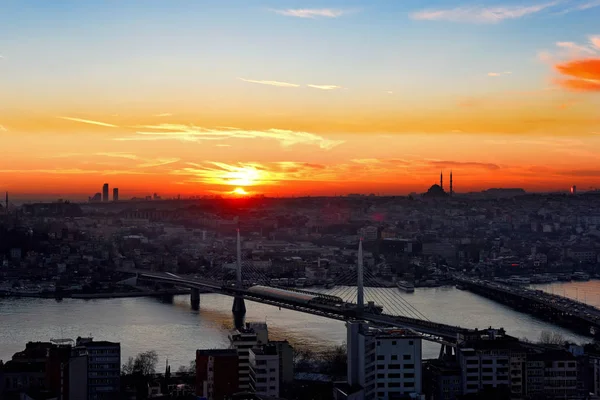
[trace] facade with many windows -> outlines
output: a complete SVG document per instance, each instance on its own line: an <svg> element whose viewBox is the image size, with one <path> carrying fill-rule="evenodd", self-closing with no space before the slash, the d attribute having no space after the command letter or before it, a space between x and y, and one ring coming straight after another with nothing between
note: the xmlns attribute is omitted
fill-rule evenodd
<svg viewBox="0 0 600 400"><path fill-rule="evenodd" d="M421 338L406 330L376 328L363 321L351 321L347 323L348 369L348 383L352 386L359 386L363 388L365 399L375 399L382 398L391 399L410 394L420 394L422 390L421 367Z"/></svg>
<svg viewBox="0 0 600 400"><path fill-rule="evenodd" d="M278 397L280 390L280 361L276 346L272 345L265 345L250 349L249 357L250 371L250 388L254 393L267 396Z"/></svg>

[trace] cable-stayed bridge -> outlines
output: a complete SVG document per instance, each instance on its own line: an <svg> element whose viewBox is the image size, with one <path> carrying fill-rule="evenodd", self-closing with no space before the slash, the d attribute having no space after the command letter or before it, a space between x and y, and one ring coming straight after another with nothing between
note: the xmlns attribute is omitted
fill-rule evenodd
<svg viewBox="0 0 600 400"><path fill-rule="evenodd" d="M365 290L364 285L368 286L376 282L375 276L363 266L362 240L359 244L358 259L355 271L350 271L337 279L335 290L310 291L302 289L274 286L270 285L270 279L261 271L242 259L240 235L237 231L237 253L235 281L193 277L165 272L134 271L138 280L149 281L190 288L192 305L198 307L200 300L200 290L206 290L233 297L234 301L232 309L234 314L243 315L246 311L245 300L266 304L339 320L361 319L380 325L410 329L421 335L425 339L450 345L456 343L459 336L466 337L478 331L431 321L401 296L393 296L389 290Z"/></svg>

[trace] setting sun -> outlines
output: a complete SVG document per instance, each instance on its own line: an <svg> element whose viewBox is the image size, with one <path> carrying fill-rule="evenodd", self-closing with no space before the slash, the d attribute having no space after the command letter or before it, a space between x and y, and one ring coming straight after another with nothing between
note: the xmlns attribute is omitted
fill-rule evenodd
<svg viewBox="0 0 600 400"><path fill-rule="evenodd" d="M231 192L234 194L240 196L244 196L248 195L248 193L245 189L241 187L238 187Z"/></svg>

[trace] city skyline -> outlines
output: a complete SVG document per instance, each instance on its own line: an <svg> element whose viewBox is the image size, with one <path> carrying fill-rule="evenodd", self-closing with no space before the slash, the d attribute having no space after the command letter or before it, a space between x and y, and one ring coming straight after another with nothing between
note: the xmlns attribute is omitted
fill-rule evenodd
<svg viewBox="0 0 600 400"><path fill-rule="evenodd" d="M497 187L521 187L529 191L567 190L574 184L583 191L599 186L600 119L595 112L600 106L600 2L588 0L479 2L477 6L458 0L440 0L423 5L418 2L359 1L295 2L256 1L186 2L148 1L143 8L129 0L112 7L97 1L69 1L53 6L35 0L9 4L0 18L0 134L4 149L0 163L0 189L25 196L57 194L85 198L97 192L105 181L122 190L121 197L159 191L163 196L216 194L285 196L360 193L404 194L424 191L438 180L439 169L454 173L454 190L458 193Z"/></svg>

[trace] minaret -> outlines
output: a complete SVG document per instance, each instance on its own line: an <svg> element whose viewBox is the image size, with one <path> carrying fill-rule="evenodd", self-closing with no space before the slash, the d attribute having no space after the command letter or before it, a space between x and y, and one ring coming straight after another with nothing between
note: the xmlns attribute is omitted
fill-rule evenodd
<svg viewBox="0 0 600 400"><path fill-rule="evenodd" d="M451 169L450 178L450 194L452 197L453 193L453 184L452 171Z"/></svg>
<svg viewBox="0 0 600 400"><path fill-rule="evenodd" d="M440 186L443 190L443 171L441 171L440 174Z"/></svg>

